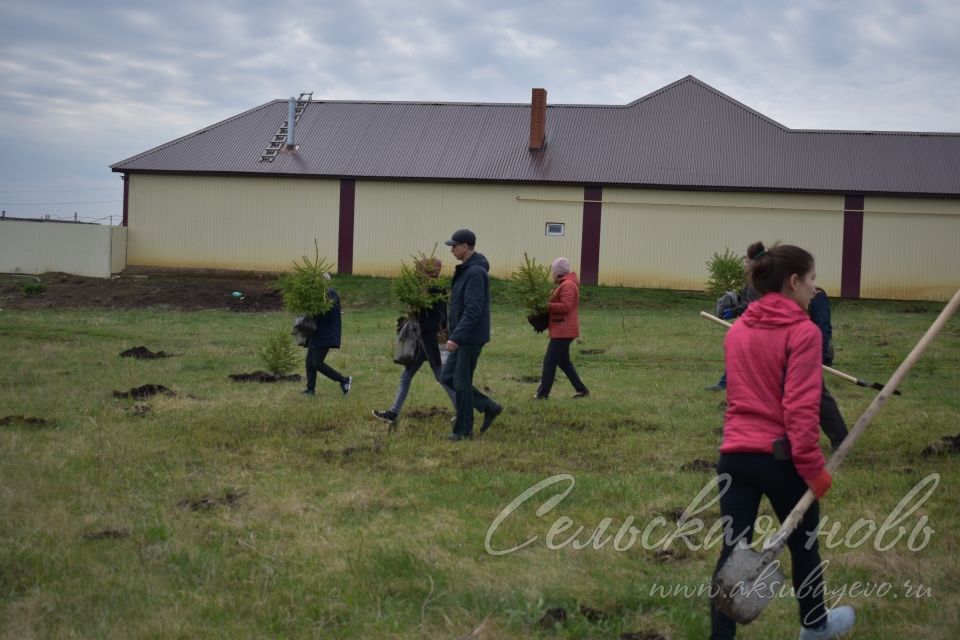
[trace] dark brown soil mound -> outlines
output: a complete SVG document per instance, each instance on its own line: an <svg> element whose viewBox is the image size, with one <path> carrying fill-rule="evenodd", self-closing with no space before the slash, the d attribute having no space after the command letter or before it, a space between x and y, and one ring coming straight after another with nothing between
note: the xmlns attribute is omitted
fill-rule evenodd
<svg viewBox="0 0 960 640"><path fill-rule="evenodd" d="M701 459L697 459L681 466L679 470L686 471L690 471L707 472L711 473L716 471L716 462L713 462Z"/></svg>
<svg viewBox="0 0 960 640"><path fill-rule="evenodd" d="M8 415L0 418L0 426L6 426L21 425L34 427L51 426L53 422L40 418L17 415Z"/></svg>
<svg viewBox="0 0 960 640"><path fill-rule="evenodd" d="M114 391L112 395L116 398L121 398L144 399L162 393L169 396L175 396L175 393L162 385L150 384L146 384L139 387L131 388L128 392Z"/></svg>
<svg viewBox="0 0 960 640"><path fill-rule="evenodd" d="M282 300L277 289L277 274L264 273L187 269L169 269L129 267L124 273L110 278L89 278L59 273L49 273L39 276L45 289L43 295L24 297L19 288L20 279L9 276L0 276L0 300L5 309L84 308L132 309L156 307L180 310L223 309L243 312L274 311L282 309Z"/></svg>
<svg viewBox="0 0 960 640"><path fill-rule="evenodd" d="M449 415L447 410L437 406L432 406L422 409L416 409L409 411L404 415L408 418L419 418L419 419L435 417L443 417Z"/></svg>
<svg viewBox="0 0 960 640"><path fill-rule="evenodd" d="M227 377L236 382L256 382L267 383L290 382L295 382L300 380L301 376L298 374L285 375L281 374L275 374L260 370L250 373L243 373L231 374Z"/></svg>
<svg viewBox="0 0 960 640"><path fill-rule="evenodd" d="M955 436L946 436L942 438L940 442L933 443L925 448L922 453L925 456L952 454L960 453L960 432Z"/></svg>
<svg viewBox="0 0 960 640"><path fill-rule="evenodd" d="M162 351L152 352L144 346L138 346L124 351L120 353L120 357L125 357L139 359L154 359L172 357L172 354Z"/></svg>

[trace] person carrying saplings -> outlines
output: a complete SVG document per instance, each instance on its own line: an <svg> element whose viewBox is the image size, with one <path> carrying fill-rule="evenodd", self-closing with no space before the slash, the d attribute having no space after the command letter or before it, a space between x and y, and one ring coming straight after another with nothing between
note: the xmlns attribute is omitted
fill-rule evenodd
<svg viewBox="0 0 960 640"><path fill-rule="evenodd" d="M727 405L717 471L721 489L719 501L724 529L720 556L714 571L719 571L737 544L751 543L761 500L765 495L782 523L809 488L817 497L787 541L791 556L793 588L799 605L800 640L829 640L848 632L854 625L855 613L849 605L827 609L824 602L824 580L817 533L820 521L819 500L830 490L832 479L819 446L819 409L822 386L821 334L808 315L809 304L816 294L814 283L816 275L813 256L799 247L784 244L767 249L757 242L747 250L752 259L749 269L750 281L761 295L728 331L724 341L726 369L728 374ZM728 640L735 637L737 624L711 601L711 640Z"/></svg>
<svg viewBox="0 0 960 640"><path fill-rule="evenodd" d="M340 299L336 291L331 288L327 290L327 296L334 303L327 313L314 316L316 329L307 341L307 349L305 366L307 385L302 394L311 396L315 394L317 372L338 383L343 395L349 393L352 383L352 377L344 376L324 362L330 349L339 349L341 344L341 306Z"/></svg>
<svg viewBox="0 0 960 640"><path fill-rule="evenodd" d="M572 341L579 336L579 321L578 317L579 297L579 281L567 258L559 257L551 263L550 274L557 285L551 293L548 305L549 320L548 327L550 339L543 362L541 380L534 399L547 399L552 389L558 365L565 374L575 389L574 398L589 397L589 391L580 378L570 358L569 352Z"/></svg>
<svg viewBox="0 0 960 640"><path fill-rule="evenodd" d="M435 378L441 385L450 399L456 412L456 397L452 388L441 381L442 362L438 341L439 332L446 327L447 306L443 297L438 294L446 294L443 289L433 286L428 288L428 292L439 296L431 307L418 310L417 317L420 327L420 341L416 356L411 362L405 365L394 401L388 410L372 410L373 415L391 425L396 424L410 388L413 379L425 361L429 363ZM427 257L417 261L414 265L415 269L434 282L438 279L442 268L442 260Z"/></svg>

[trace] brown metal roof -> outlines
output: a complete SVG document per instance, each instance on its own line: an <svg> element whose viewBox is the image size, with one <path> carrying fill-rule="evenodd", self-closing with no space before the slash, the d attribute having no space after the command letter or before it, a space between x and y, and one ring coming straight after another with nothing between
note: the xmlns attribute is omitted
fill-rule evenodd
<svg viewBox="0 0 960 640"><path fill-rule="evenodd" d="M267 144L286 120L288 104L279 99L112 165L115 172L160 172L369 178L378 179L482 181L616 185L676 188L874 193L960 196L960 133L928 133L790 130L690 76L624 106L580 105L547 105L546 148L529 152L530 105L405 102L318 101L308 103L296 128L297 153L280 155L272 162L259 161Z"/></svg>

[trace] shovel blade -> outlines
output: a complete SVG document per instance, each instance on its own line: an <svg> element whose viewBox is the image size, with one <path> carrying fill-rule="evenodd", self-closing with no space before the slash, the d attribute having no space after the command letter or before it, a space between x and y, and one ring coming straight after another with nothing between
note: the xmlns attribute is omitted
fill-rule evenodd
<svg viewBox="0 0 960 640"><path fill-rule="evenodd" d="M779 568L780 563L776 553L770 550L760 553L746 547L736 546L713 578L712 601L717 608L738 623L746 624L758 617L766 606L787 583L785 577Z"/></svg>

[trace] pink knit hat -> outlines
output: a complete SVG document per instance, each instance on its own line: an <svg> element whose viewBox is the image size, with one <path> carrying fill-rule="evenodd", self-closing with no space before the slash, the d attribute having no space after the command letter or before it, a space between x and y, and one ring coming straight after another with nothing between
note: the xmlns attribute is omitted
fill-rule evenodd
<svg viewBox="0 0 960 640"><path fill-rule="evenodd" d="M551 274L555 276L562 276L571 272L571 266L569 260L564 257L559 257L552 262L550 270Z"/></svg>

